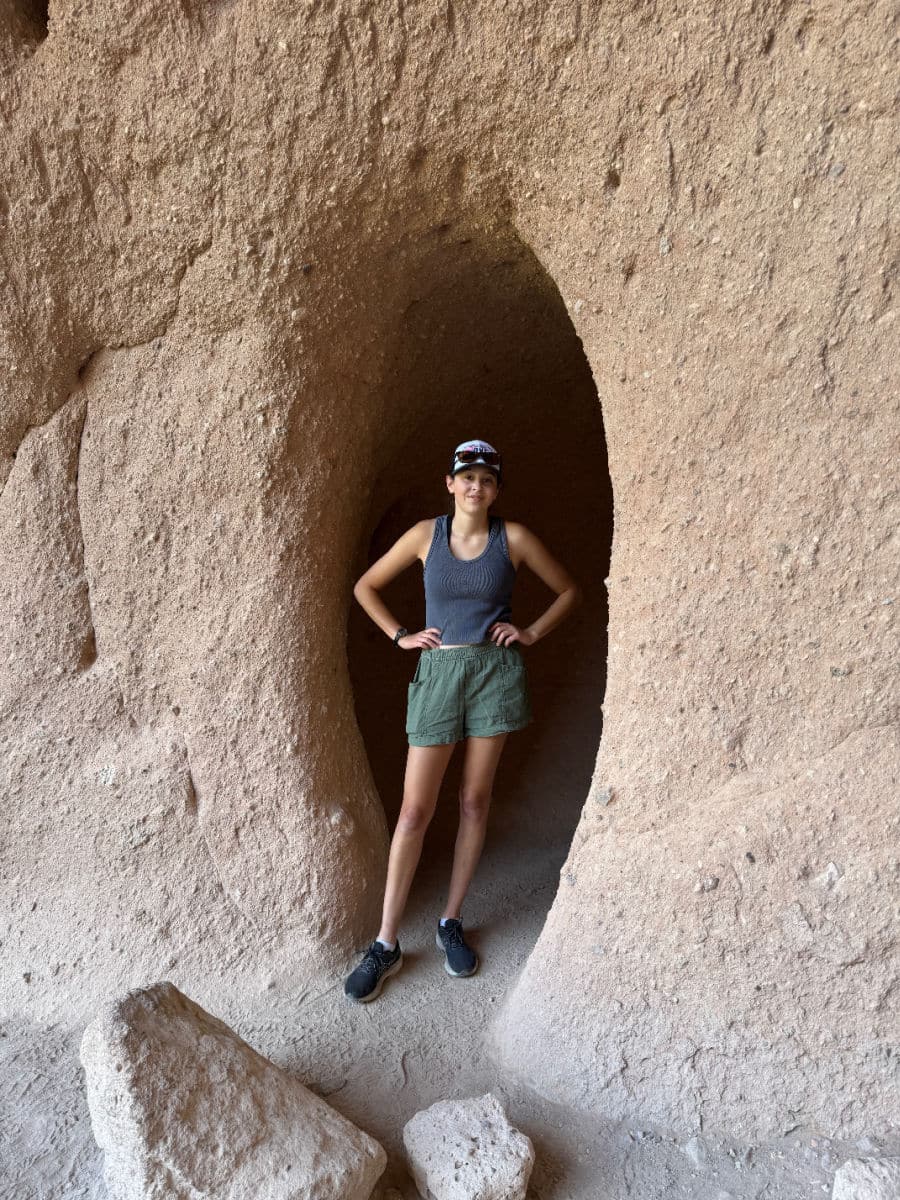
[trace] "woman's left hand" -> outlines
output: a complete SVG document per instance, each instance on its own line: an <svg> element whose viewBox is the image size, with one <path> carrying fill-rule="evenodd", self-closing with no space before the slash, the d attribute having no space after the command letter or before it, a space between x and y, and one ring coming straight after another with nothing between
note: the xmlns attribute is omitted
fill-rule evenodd
<svg viewBox="0 0 900 1200"><path fill-rule="evenodd" d="M492 641L501 646L507 646L517 641L524 646L533 645L537 639L534 634L525 629L520 629L509 622L497 622L489 628L489 635Z"/></svg>

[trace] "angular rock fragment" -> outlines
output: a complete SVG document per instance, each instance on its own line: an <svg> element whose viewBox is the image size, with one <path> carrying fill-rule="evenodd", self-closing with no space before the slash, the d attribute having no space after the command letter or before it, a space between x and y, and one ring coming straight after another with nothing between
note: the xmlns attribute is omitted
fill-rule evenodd
<svg viewBox="0 0 900 1200"><path fill-rule="evenodd" d="M530 1139L512 1127L498 1099L490 1092L479 1098L438 1102L413 1117L404 1127L403 1138L411 1171L419 1193L430 1200L524 1200L534 1161L534 1151Z"/></svg>
<svg viewBox="0 0 900 1200"><path fill-rule="evenodd" d="M387 1161L383 1148L297 1081L257 1053L222 1022L211 1016L167 982L135 991L107 1005L85 1031L80 1050L94 1135L105 1156L105 1174L110 1200L196 1200L214 1196L219 1200L264 1196L274 1200L367 1200Z"/></svg>
<svg viewBox="0 0 900 1200"><path fill-rule="evenodd" d="M831 1200L900 1200L900 1157L878 1159L850 1159L836 1171Z"/></svg>

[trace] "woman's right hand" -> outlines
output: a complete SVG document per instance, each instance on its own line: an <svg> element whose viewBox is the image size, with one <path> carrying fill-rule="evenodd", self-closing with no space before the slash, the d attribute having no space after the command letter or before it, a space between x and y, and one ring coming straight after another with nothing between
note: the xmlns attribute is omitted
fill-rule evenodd
<svg viewBox="0 0 900 1200"><path fill-rule="evenodd" d="M441 646L440 629L434 628L428 628L416 633L406 635L398 640L398 645L407 651L418 648L429 649Z"/></svg>

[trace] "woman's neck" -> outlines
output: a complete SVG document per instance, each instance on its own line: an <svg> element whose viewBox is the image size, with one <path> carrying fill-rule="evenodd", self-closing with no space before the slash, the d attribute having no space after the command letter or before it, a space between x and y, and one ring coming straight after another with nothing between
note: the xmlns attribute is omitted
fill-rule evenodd
<svg viewBox="0 0 900 1200"><path fill-rule="evenodd" d="M450 531L457 536L464 539L473 538L488 531L490 527L490 513L486 512L473 515L463 514L457 511L449 517Z"/></svg>

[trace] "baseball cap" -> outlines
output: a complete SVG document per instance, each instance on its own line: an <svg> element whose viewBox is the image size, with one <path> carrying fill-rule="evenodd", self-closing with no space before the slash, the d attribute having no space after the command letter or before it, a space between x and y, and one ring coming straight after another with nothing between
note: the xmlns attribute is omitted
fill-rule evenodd
<svg viewBox="0 0 900 1200"><path fill-rule="evenodd" d="M487 442L477 439L464 442L457 446L454 452L453 463L450 474L454 475L464 468L476 465L484 465L494 470L499 478L501 471L501 457L498 451Z"/></svg>

